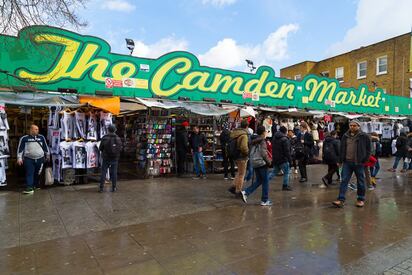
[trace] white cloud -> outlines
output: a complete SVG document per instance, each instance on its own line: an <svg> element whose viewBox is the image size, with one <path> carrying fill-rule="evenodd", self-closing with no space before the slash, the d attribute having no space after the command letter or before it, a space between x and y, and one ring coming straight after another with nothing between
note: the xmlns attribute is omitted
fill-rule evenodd
<svg viewBox="0 0 412 275"><path fill-rule="evenodd" d="M216 67L228 69L237 69L240 67L245 68L245 59L252 59L256 65L273 65L273 62L284 60L288 57L287 42L288 34L296 32L299 28L299 26L295 24L290 24L279 27L275 32L269 34L265 41L256 45L240 45L234 40L230 38L226 38L218 42L216 46L213 47L205 53L198 56L201 64Z"/></svg>
<svg viewBox="0 0 412 275"><path fill-rule="evenodd" d="M136 7L125 0L105 0L102 5L102 8L105 9L115 11L126 12L130 12L136 9Z"/></svg>
<svg viewBox="0 0 412 275"><path fill-rule="evenodd" d="M133 54L134 56L152 58L157 58L164 54L172 51L176 51L180 50L185 51L188 49L188 42L184 39L178 39L173 35L168 37L164 38L153 44L146 44L142 41L138 40L135 40L135 48Z"/></svg>
<svg viewBox="0 0 412 275"><path fill-rule="evenodd" d="M221 7L230 5L234 4L237 0L202 0L202 4L206 5L210 4L216 7Z"/></svg>
<svg viewBox="0 0 412 275"><path fill-rule="evenodd" d="M412 22L410 15L412 8L412 0L399 0L395 1L387 0L360 0L358 4L356 16L356 25L347 31L343 40L331 46L326 54L330 55L334 55L349 51L357 48L371 44L408 32L411 28Z"/></svg>

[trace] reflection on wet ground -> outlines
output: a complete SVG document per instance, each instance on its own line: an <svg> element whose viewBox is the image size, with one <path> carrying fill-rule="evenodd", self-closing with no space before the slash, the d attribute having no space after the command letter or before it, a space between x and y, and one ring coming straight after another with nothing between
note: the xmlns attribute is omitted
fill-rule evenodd
<svg viewBox="0 0 412 275"><path fill-rule="evenodd" d="M382 171L376 191L368 191L366 207L360 210L354 206L356 195L354 191L348 191L348 200L344 209L332 209L330 202L337 197L337 185L321 190L318 184L327 167L318 165L309 167L310 183L300 184L295 175L291 175L294 192L281 192L281 178L276 178L271 184L270 196L275 205L271 207L259 207L260 190L251 197L247 206L227 192L230 182L223 180L221 175L211 175L208 180L198 180L170 178L121 182L117 193L97 193L95 185L84 185L52 188L38 191L32 196L24 196L15 191L0 191L0 274L119 274L333 274L338 273L367 274L393 270L398 265L404 266L412 256L412 179L404 175ZM382 160L382 167L389 167L389 161Z"/></svg>

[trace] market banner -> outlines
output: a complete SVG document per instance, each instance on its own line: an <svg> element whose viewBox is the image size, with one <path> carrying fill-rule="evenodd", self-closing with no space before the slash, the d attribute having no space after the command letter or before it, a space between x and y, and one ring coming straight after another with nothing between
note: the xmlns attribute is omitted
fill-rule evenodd
<svg viewBox="0 0 412 275"><path fill-rule="evenodd" d="M16 90L74 92L81 95L97 95L102 94L115 96L145 98L164 98L174 100L182 100L224 103L243 104L266 107L279 107L376 114L412 115L412 99L403 97L388 95L380 88L370 92L366 85L350 88L341 87L337 80L308 74L302 81L297 81L275 77L273 69L266 66L259 67L255 73L249 73L213 68L201 65L195 55L187 52L172 52L155 59L142 58L112 53L108 42L96 37L82 35L62 29L44 26L33 26L20 30L18 37L0 35L0 86Z"/></svg>

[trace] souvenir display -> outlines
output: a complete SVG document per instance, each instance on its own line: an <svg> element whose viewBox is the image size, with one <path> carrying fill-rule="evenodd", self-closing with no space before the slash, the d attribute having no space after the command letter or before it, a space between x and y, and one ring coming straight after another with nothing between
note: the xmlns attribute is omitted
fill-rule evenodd
<svg viewBox="0 0 412 275"><path fill-rule="evenodd" d="M10 128L8 123L7 116L6 112L5 111L4 105L0 105L0 186L4 186L7 185L6 177L7 161L7 160L10 156L9 139L8 132Z"/></svg>

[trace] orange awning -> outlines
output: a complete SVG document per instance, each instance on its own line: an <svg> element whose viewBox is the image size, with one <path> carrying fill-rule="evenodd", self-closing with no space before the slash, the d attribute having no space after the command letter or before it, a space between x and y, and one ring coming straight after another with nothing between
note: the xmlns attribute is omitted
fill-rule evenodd
<svg viewBox="0 0 412 275"><path fill-rule="evenodd" d="M100 108L111 113L115 115L119 115L120 111L120 97L100 97L84 96L80 96L80 103L84 104L86 103L90 105L95 107Z"/></svg>

